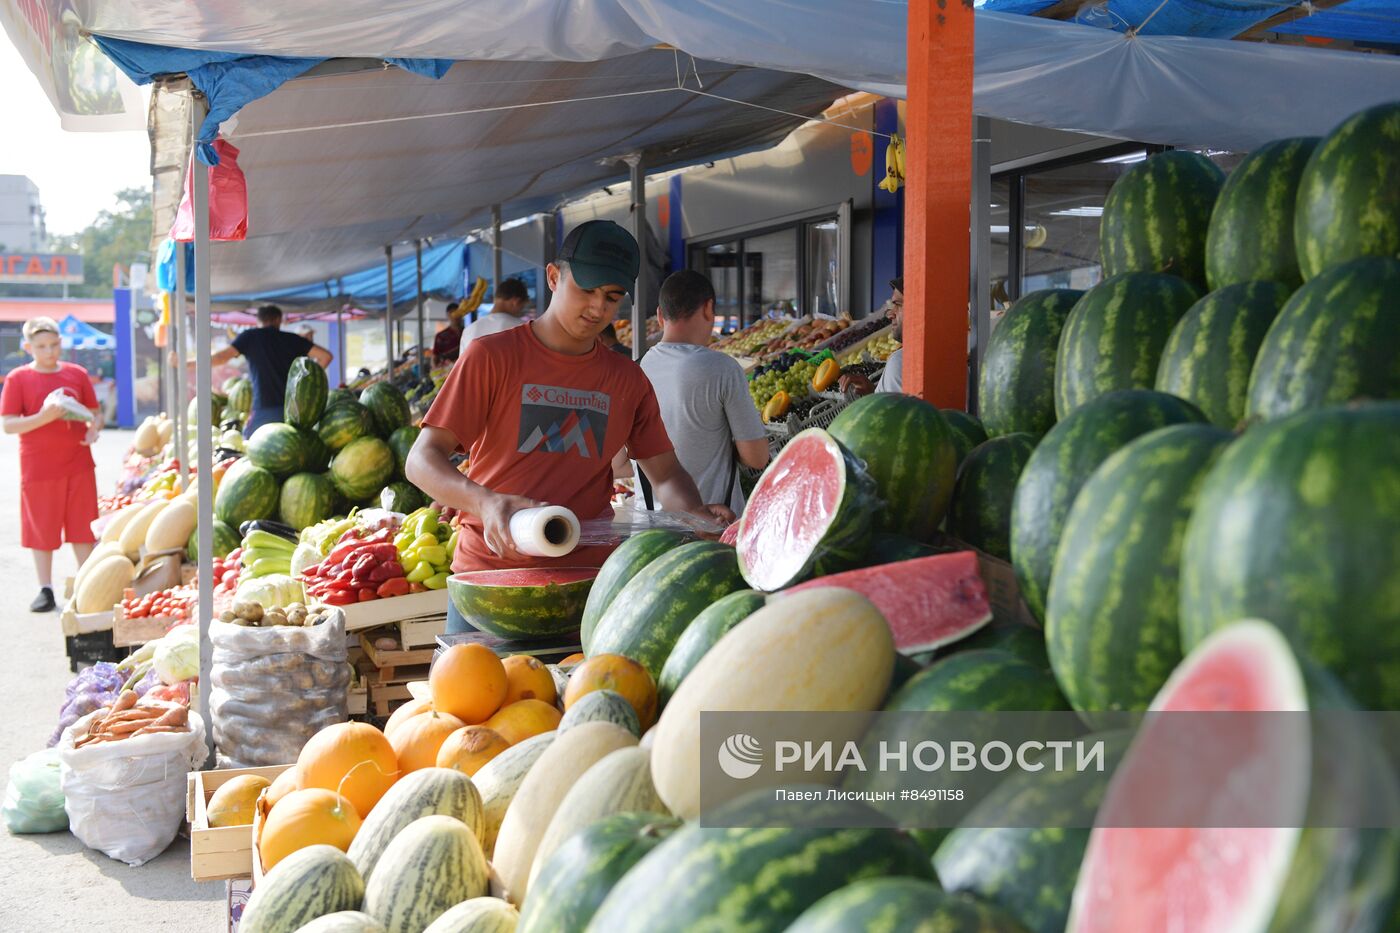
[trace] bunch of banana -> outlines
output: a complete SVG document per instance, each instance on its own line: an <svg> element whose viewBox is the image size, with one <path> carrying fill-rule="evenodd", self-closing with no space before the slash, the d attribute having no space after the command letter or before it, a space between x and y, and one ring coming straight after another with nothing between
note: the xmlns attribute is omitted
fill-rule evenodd
<svg viewBox="0 0 1400 933"><path fill-rule="evenodd" d="M886 150L886 176L878 187L890 193L895 193L904 183L905 177L904 154L904 146L898 134L892 134Z"/></svg>
<svg viewBox="0 0 1400 933"><path fill-rule="evenodd" d="M475 280L472 290L459 304L452 316L457 319L477 310L485 296L488 284L484 278L479 277Z"/></svg>
<svg viewBox="0 0 1400 933"><path fill-rule="evenodd" d="M292 554L296 547L295 543L266 531L255 529L249 531L243 540L243 549L240 562L247 569L246 576L257 577L273 574L289 574Z"/></svg>

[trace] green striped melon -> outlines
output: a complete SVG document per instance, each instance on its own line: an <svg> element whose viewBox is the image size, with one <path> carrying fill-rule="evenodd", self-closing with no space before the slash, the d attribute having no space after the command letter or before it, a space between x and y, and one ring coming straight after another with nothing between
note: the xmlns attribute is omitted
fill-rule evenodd
<svg viewBox="0 0 1400 933"><path fill-rule="evenodd" d="M330 406L316 425L315 430L330 450L339 451L355 439L372 435L374 430L372 416L365 407L354 401L340 401Z"/></svg>
<svg viewBox="0 0 1400 933"><path fill-rule="evenodd" d="M866 561L861 562L865 566L873 566L904 561L946 552L947 548L914 541L901 535L886 533L878 533L872 536Z"/></svg>
<svg viewBox="0 0 1400 933"><path fill-rule="evenodd" d="M658 698L663 707L684 679L707 652L731 629L765 605L767 597L758 591L745 589L731 593L702 610L680 636L662 669L658 682Z"/></svg>
<svg viewBox="0 0 1400 933"><path fill-rule="evenodd" d="M363 910L383 925L389 933L418 933L449 909L467 899L485 896L489 888L489 866L476 835L466 824L451 816L431 815L416 819L395 835L381 855L365 887Z"/></svg>
<svg viewBox="0 0 1400 933"><path fill-rule="evenodd" d="M1045 289L1030 293L1015 302L992 331L981 367L979 397L979 413L986 432L992 437L1015 433L1028 433L1039 439L1055 424L1054 385L1058 347L1065 321L1083 292L1070 289Z"/></svg>
<svg viewBox="0 0 1400 933"><path fill-rule="evenodd" d="M585 603L598 571L594 568L564 568L554 568L477 571L454 574L448 578L449 596L457 610L471 626L502 638L516 640L533 640L561 635L571 635L578 627Z"/></svg>
<svg viewBox="0 0 1400 933"><path fill-rule="evenodd" d="M1023 471L1013 499L1011 534L1012 563L1023 597L1034 616L1043 622L1055 557L1065 520L1078 493L1093 471L1110 455L1138 436L1171 424L1202 422L1206 419L1195 406L1176 397L1153 391L1131 390L1108 394L1073 412L1041 441Z"/></svg>
<svg viewBox="0 0 1400 933"><path fill-rule="evenodd" d="M336 513L335 490L333 484L322 475L315 473L299 473L290 477L283 483L279 499L279 515L284 523L299 531L333 517Z"/></svg>
<svg viewBox="0 0 1400 933"><path fill-rule="evenodd" d="M243 912L239 928L242 933L292 933L311 921L327 914L358 909L365 894L365 885L350 859L338 849L329 845L311 845L291 853L265 875L255 889Z"/></svg>
<svg viewBox="0 0 1400 933"><path fill-rule="evenodd" d="M1264 618L1277 625L1295 648L1331 670L1368 710L1400 710L1400 578L1394 571L1400 549L1400 404L1392 401L1316 410L1252 427L1224 453L1203 484L1182 545L1180 620L1183 649L1192 649L1212 633L1241 618Z"/></svg>
<svg viewBox="0 0 1400 933"><path fill-rule="evenodd" d="M581 645L589 651L593 635L607 610L627 584L645 567L663 554L680 546L686 539L678 533L662 529L653 529L631 536L618 546L602 565L588 594L580 626Z"/></svg>
<svg viewBox="0 0 1400 933"><path fill-rule="evenodd" d="M337 489L349 500L359 502L378 494L395 470L393 452L383 440L371 437L362 437L352 441L337 452L331 463L330 470L331 478Z"/></svg>
<svg viewBox="0 0 1400 933"><path fill-rule="evenodd" d="M613 723L627 729L635 736L641 736L640 721L637 712L629 701L616 691L603 689L588 692L571 704L565 712L559 723L556 731L562 733L586 722L603 721Z"/></svg>
<svg viewBox="0 0 1400 933"><path fill-rule="evenodd" d="M213 525L213 550L215 557L222 559L230 552L241 546L241 538L236 529L221 520L215 519ZM191 534L187 542L186 553L187 558L190 563L199 563L198 547L199 531L197 527Z"/></svg>
<svg viewBox="0 0 1400 933"><path fill-rule="evenodd" d="M1070 314L1062 333L1055 373L1056 414L1060 420L1089 401L1111 391L1139 388L1151 389L1155 386L1162 353L1174 328L1199 297L1195 289L1177 276L1137 271L1109 278L1085 292Z"/></svg>
<svg viewBox="0 0 1400 933"><path fill-rule="evenodd" d="M956 464L959 468L971 451L988 439L988 434L982 424L976 417L957 409L943 409L940 410L952 433L956 455Z"/></svg>
<svg viewBox="0 0 1400 933"><path fill-rule="evenodd" d="M931 880L932 868L928 857L910 837L894 830L871 828L827 829L779 823L752 828L708 828L692 822L681 828L643 858L612 889L595 914L588 929L613 933L690 933L702 929L733 931L783 930L815 902L829 892L863 879L891 876ZM880 819L865 807L849 806L853 818ZM785 815L798 824L811 808L806 804L807 811L793 808ZM776 807L756 815L780 820L781 811Z"/></svg>
<svg viewBox="0 0 1400 933"><path fill-rule="evenodd" d="M279 505L280 489L277 479L272 473L256 466L246 458L238 461L229 468L219 484L214 501L215 517L236 529L247 521L270 519L275 516Z"/></svg>
<svg viewBox="0 0 1400 933"><path fill-rule="evenodd" d="M1290 293L1287 287L1271 281L1255 281L1228 285L1206 296L1190 308L1171 333L1157 371L1156 388L1196 404L1212 423L1226 429L1233 429L1245 418L1250 378L1259 349Z"/></svg>
<svg viewBox="0 0 1400 933"><path fill-rule="evenodd" d="M418 509L430 504L428 498L415 486L405 481L396 481L389 484L380 492L379 503L381 508L406 515L411 514Z"/></svg>
<svg viewBox="0 0 1400 933"><path fill-rule="evenodd" d="M1105 770L1044 767L1038 772L1014 771L981 800L935 852L934 864L941 883L946 891L967 894L1004 910L1031 933L1064 933L1075 883L1095 815L1114 769L1128 745L1130 732L1100 733L1084 737L1085 743L1102 740L1105 751Z"/></svg>
<svg viewBox="0 0 1400 933"><path fill-rule="evenodd" d="M611 752L583 773L565 795L539 842L531 869L529 885L533 888L547 860L563 845L578 833L606 818L619 813L647 813L669 815L653 784L650 769L650 751L638 747L628 747Z"/></svg>
<svg viewBox="0 0 1400 933"><path fill-rule="evenodd" d="M328 469L332 454L331 450L314 430L298 429L298 433L303 445L302 449L304 454L302 465L299 471L320 473Z"/></svg>
<svg viewBox="0 0 1400 933"><path fill-rule="evenodd" d="M1212 211L1206 244L1206 276L1212 291L1247 282L1272 281L1291 291L1303 283L1295 246L1294 227L1298 188L1306 164L1320 141L1316 136L1275 140L1251 152L1228 176Z"/></svg>
<svg viewBox="0 0 1400 933"><path fill-rule="evenodd" d="M478 897L466 900L444 912L425 929L422 933L514 933L518 927L520 916L514 906L497 897Z"/></svg>
<svg viewBox="0 0 1400 933"><path fill-rule="evenodd" d="M874 531L898 534L916 540L928 540L946 512L953 488L957 457L957 439L948 422L933 405L912 396L895 393L878 393L859 399L843 410L830 425L829 435L865 466L875 483L877 497ZM756 589L773 589L755 583ZM774 473L776 467L770 466L768 474ZM741 551L745 536L741 530Z"/></svg>
<svg viewBox="0 0 1400 933"><path fill-rule="evenodd" d="M743 587L743 581L734 549L716 542L700 541L683 545L664 554L646 566L622 590L602 618L586 651L590 657L602 654L619 654L637 661L656 679L680 636L701 611L722 597Z"/></svg>
<svg viewBox="0 0 1400 933"><path fill-rule="evenodd" d="M251 382L247 376L241 376L233 378L224 384L224 390L227 397L226 411L240 419L246 418L251 411L253 398Z"/></svg>
<svg viewBox="0 0 1400 933"><path fill-rule="evenodd" d="M1181 659L1178 586L1183 536L1205 476L1232 439L1230 432L1207 424L1170 425L1139 438L1109 457L1082 488L1069 513L1057 554L1048 601L1045 637L1053 669L1065 695L1079 712L1144 711Z"/></svg>
<svg viewBox="0 0 1400 933"><path fill-rule="evenodd" d="M269 423L258 428L247 441L247 458L255 465L279 477L285 477L302 469L307 459L306 443L296 428L286 423Z"/></svg>
<svg viewBox="0 0 1400 933"><path fill-rule="evenodd" d="M298 929L297 933L385 933L384 927L368 915L356 910L338 912L322 916Z"/></svg>
<svg viewBox="0 0 1400 933"><path fill-rule="evenodd" d="M1366 258L1333 267L1313 277L1288 300L1262 342L1250 380L1247 413L1252 418L1272 419L1306 409L1343 403L1355 399L1400 399L1400 259Z"/></svg>
<svg viewBox="0 0 1400 933"><path fill-rule="evenodd" d="M1110 277L1131 272L1156 272L1177 275L1204 291L1206 284L1205 252L1212 212L1224 180L1224 173L1205 156L1181 149L1157 153L1125 172L1112 187L1104 203L1100 227L1100 245L1104 275Z"/></svg>
<svg viewBox="0 0 1400 933"><path fill-rule="evenodd" d="M359 401L371 414L375 432L382 438L388 438L397 430L410 424L412 416L409 404L403 393L390 383L378 382L366 389L361 394Z"/></svg>
<svg viewBox="0 0 1400 933"><path fill-rule="evenodd" d="M406 476L406 460L422 430L418 426L406 425L395 430L388 438L388 442L395 455L397 476Z"/></svg>
<svg viewBox="0 0 1400 933"><path fill-rule="evenodd" d="M424 816L441 815L456 818L472 829L480 840L484 836L485 822L482 798L471 778L461 772L444 768L424 768L402 777L390 788L369 813L347 852L364 879L368 881L391 841L407 826Z"/></svg>
<svg viewBox="0 0 1400 933"><path fill-rule="evenodd" d="M483 809L482 845L488 857L492 856L503 819L527 773L554 741L559 733L550 731L524 740L502 752L482 767L472 779L481 796Z"/></svg>
<svg viewBox="0 0 1400 933"><path fill-rule="evenodd" d="M645 856L663 842L682 825L681 821L653 813L636 812L615 814L597 822L568 839L542 864L531 886L532 893L522 909L517 933L571 933L585 929L613 887Z"/></svg>
<svg viewBox="0 0 1400 933"><path fill-rule="evenodd" d="M310 357L302 356L294 360L290 368L284 401L284 416L287 423L299 428L311 430L325 411L329 388L326 371Z"/></svg>
<svg viewBox="0 0 1400 933"><path fill-rule="evenodd" d="M1010 560L1010 533L1012 502L1018 480L1035 447L1035 438L1028 434L1016 433L994 438L976 447L961 464L946 527L950 535L1002 560Z"/></svg>
<svg viewBox="0 0 1400 933"><path fill-rule="evenodd" d="M941 659L955 653L993 649L1004 651L1032 665L1049 672L1050 666L1043 630L1018 621L994 621L968 637L944 649L936 656Z"/></svg>
<svg viewBox="0 0 1400 933"><path fill-rule="evenodd" d="M1294 237L1302 277L1309 280L1331 267L1367 256L1400 257L1400 100L1363 110L1346 119L1317 146L1303 171L1299 186L1294 221Z"/></svg>
<svg viewBox="0 0 1400 933"><path fill-rule="evenodd" d="M932 933L937 930L952 933L1024 933L1023 928L1012 916L994 906L966 896L947 893L932 881L910 878L875 878L855 882L826 895L801 914L785 933L852 933L856 931L879 931L883 933Z"/></svg>
<svg viewBox="0 0 1400 933"><path fill-rule="evenodd" d="M327 411L338 404L349 402L358 402L358 395L355 391L343 386L332 390L328 394L326 409Z"/></svg>
<svg viewBox="0 0 1400 933"><path fill-rule="evenodd" d="M938 661L909 680L885 705L887 711L920 712L1064 711L1070 707L1050 672L1003 650L987 649L972 651L960 651Z"/></svg>

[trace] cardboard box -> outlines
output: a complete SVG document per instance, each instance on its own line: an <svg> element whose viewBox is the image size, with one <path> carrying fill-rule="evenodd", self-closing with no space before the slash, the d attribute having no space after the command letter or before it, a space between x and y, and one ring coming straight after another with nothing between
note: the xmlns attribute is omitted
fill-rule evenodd
<svg viewBox="0 0 1400 933"><path fill-rule="evenodd" d="M271 781L294 765L243 769L226 769L190 773L187 784L187 816L190 826L191 875L194 881L208 881L247 878L253 876L253 829L248 826L212 828L208 825L207 807L209 799L217 789L236 777L250 774L262 776Z"/></svg>

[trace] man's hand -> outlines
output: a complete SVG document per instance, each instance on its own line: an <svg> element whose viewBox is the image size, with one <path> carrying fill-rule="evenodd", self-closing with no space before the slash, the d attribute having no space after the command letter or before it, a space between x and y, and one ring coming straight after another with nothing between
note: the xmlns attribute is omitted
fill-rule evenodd
<svg viewBox="0 0 1400 933"><path fill-rule="evenodd" d="M526 562L531 559L517 550L509 528L511 517L517 512L529 508L542 507L544 503L522 496L499 494L492 494L482 502L478 515L483 524L483 537L488 547L502 559Z"/></svg>
<svg viewBox="0 0 1400 933"><path fill-rule="evenodd" d="M737 515L725 504L708 504L690 513L709 522L721 522L726 528L737 520Z"/></svg>
<svg viewBox="0 0 1400 933"><path fill-rule="evenodd" d="M842 392L854 391L857 396L867 396L874 392L875 386L865 375L858 373L851 373L840 376L838 387Z"/></svg>

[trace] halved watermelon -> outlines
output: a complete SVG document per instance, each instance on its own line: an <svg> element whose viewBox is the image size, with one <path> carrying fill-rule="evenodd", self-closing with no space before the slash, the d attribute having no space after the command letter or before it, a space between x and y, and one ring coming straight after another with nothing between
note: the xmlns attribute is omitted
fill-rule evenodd
<svg viewBox="0 0 1400 933"><path fill-rule="evenodd" d="M877 501L875 484L861 462L826 431L814 427L795 436L768 467L753 490L740 523L736 541L740 570L751 588L771 593L812 576L831 573L859 565L868 548Z"/></svg>
<svg viewBox="0 0 1400 933"><path fill-rule="evenodd" d="M867 597L880 611L890 626L897 651L905 655L929 650L954 642L975 632L993 618L976 552L970 550L912 559L821 577L784 590L784 594L820 586L834 586L852 589Z"/></svg>
<svg viewBox="0 0 1400 933"><path fill-rule="evenodd" d="M530 640L574 633L578 630L589 591L599 568L566 568L515 569L458 573L448 578L448 591L454 605L468 623L478 629L507 639Z"/></svg>

